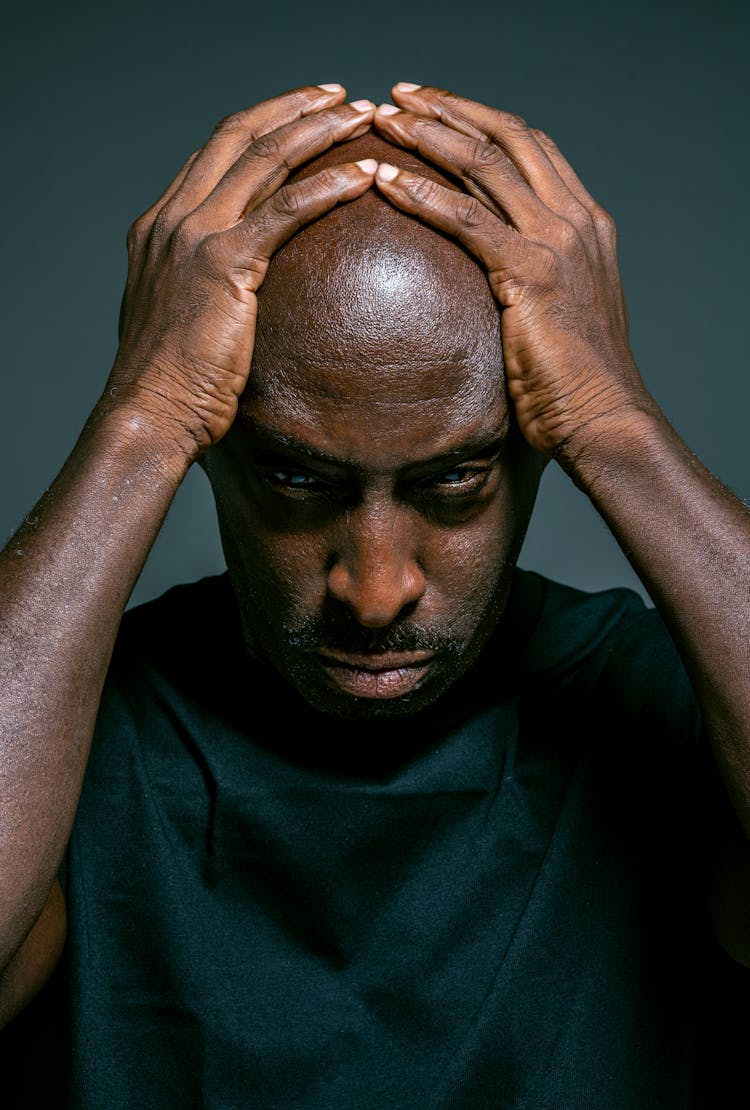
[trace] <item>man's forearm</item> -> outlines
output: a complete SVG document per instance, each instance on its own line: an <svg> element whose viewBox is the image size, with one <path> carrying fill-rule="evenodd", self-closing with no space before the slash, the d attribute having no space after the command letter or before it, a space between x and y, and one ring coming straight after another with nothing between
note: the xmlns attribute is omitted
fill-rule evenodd
<svg viewBox="0 0 750 1110"><path fill-rule="evenodd" d="M373 122L386 139L430 158L467 184L467 193L443 187L406 168L380 164L375 184L396 207L455 237L486 267L490 286L502 310L502 337L505 379L520 430L529 444L544 456L557 458L604 516L656 601L680 648L698 694L722 774L746 831L750 833L750 699L747 676L750 515L693 457L668 424L643 384L628 341L628 316L618 271L615 228L611 216L592 198L551 138L512 114L489 108L440 89L406 83L393 87L394 105L380 105Z"/></svg>
<svg viewBox="0 0 750 1110"><path fill-rule="evenodd" d="M0 555L0 906L0 970L6 965L45 903L69 837L104 680L121 616L142 566L189 462L175 445L133 419L112 413L92 418L59 477Z"/></svg>
<svg viewBox="0 0 750 1110"><path fill-rule="evenodd" d="M246 384L254 345L257 292L272 254L301 226L367 191L373 183L376 162L342 163L292 184L285 182L291 167L367 130L375 110L369 100L346 104L342 85L299 88L221 121L201 151L190 157L159 200L133 223L128 237L129 269L120 322L120 344L105 398L54 486L1 555L0 567L0 973L44 906L70 833L104 679L122 612L161 522L191 460L227 434Z"/></svg>
<svg viewBox="0 0 750 1110"><path fill-rule="evenodd" d="M663 416L651 412L618 425L602 425L566 469L588 495L613 531L665 620L682 655L697 694L715 756L737 814L750 836L750 680L748 676L748 650L750 643L750 511L713 476L688 449Z"/></svg>

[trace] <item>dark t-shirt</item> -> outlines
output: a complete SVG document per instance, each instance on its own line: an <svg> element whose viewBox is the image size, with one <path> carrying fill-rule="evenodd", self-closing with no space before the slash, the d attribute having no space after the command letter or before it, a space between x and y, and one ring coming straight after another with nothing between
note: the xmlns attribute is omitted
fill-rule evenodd
<svg viewBox="0 0 750 1110"><path fill-rule="evenodd" d="M718 1015L706 1009L747 988L742 973L710 946L705 909L705 879L717 807L725 804L700 740L699 720L688 681L658 616L625 589L590 596L518 571L507 613L474 669L428 710L404 722L369 726L332 721L311 710L275 673L247 657L227 577L178 588L125 617L112 664L64 874L70 925L66 956L47 989L5 1034L5 1076L19 1075L16 1105L108 1110L153 1107L280 1110L472 1110L476 1108L639 1110L718 1105L715 1048Z"/></svg>

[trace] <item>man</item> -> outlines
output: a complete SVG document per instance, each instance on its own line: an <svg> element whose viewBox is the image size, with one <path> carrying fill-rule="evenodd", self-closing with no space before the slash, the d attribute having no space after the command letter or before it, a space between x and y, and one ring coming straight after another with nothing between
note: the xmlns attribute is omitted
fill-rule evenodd
<svg viewBox="0 0 750 1110"><path fill-rule="evenodd" d="M58 1045L54 1077L74 1106L684 1106L695 1097L704 968L717 969L705 915L737 966L747 961L750 695L746 676L749 514L688 452L645 389L630 354L612 225L548 138L516 118L435 89L398 84L393 105L347 104L340 85L298 89L224 121L132 231L118 355L107 387L61 476L3 553L1 919L2 1008L6 1021L23 1009L62 963L38 1000L7 1029L32 1054L23 1097L44 1105L32 1063ZM596 504L646 584L685 666L659 620L624 590L588 597L513 570L545 460L555 459ZM124 606L176 488L197 459L213 483L230 577L179 589L128 617L114 646Z"/></svg>

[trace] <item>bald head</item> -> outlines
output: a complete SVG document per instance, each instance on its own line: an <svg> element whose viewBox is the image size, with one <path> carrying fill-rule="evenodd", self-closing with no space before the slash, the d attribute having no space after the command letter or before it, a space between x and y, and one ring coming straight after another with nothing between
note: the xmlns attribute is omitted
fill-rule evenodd
<svg viewBox="0 0 750 1110"><path fill-rule="evenodd" d="M229 571L242 609L246 640L251 652L267 660L317 709L347 718L396 716L426 707L472 664L502 612L538 482L539 467L516 433L502 375L500 316L483 270L455 242L393 208L374 188L306 227L274 255L260 291L256 349L239 419L207 458ZM372 158L414 168L419 174L451 184L436 171L370 133L306 165L307 176L328 164Z"/></svg>
<svg viewBox="0 0 750 1110"><path fill-rule="evenodd" d="M438 359L445 365L490 375L496 387L502 363L499 312L481 266L456 242L392 207L374 187L360 198L340 206L302 230L274 255L260 291L253 378L257 386L269 378L277 382L288 374L316 374L321 366L344 369L362 380L422 367ZM458 187L434 166L370 133L314 159L295 175L298 180L334 163L370 158L402 166L453 188Z"/></svg>

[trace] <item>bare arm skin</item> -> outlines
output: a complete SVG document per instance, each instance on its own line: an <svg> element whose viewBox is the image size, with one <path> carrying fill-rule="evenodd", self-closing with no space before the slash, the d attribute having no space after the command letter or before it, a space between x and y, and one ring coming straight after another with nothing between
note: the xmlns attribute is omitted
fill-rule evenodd
<svg viewBox="0 0 750 1110"><path fill-rule="evenodd" d="M536 450L557 460L602 514L656 603L678 646L698 697L715 758L745 836L750 835L750 678L747 673L750 638L750 513L688 450L644 387L628 344L626 311L617 268L615 230L611 217L592 199L549 137L512 116L433 88L396 85L392 93L399 110L381 106L374 121L385 137L418 152L463 180L472 196L451 191L409 172L379 168L375 183L394 204L457 238L486 266L490 284L503 311L503 341L508 387L523 435ZM750 855L746 845L722 858L714 906L715 931L732 955L750 965Z"/></svg>
<svg viewBox="0 0 750 1110"><path fill-rule="evenodd" d="M201 451L220 440L232 423L249 368L253 349L256 297L271 255L296 229L372 186L376 163L340 164L296 184L283 185L291 168L368 128L375 108L365 102L356 107L344 103L345 89L314 86L293 91L221 122L204 148L195 153L159 201L134 224L129 236L129 271L122 314L120 347L107 387L62 473L0 556L0 988L0 1022L12 1016L49 975L65 935L64 901L55 879L70 834L104 680L122 613L143 563L181 480Z"/></svg>

